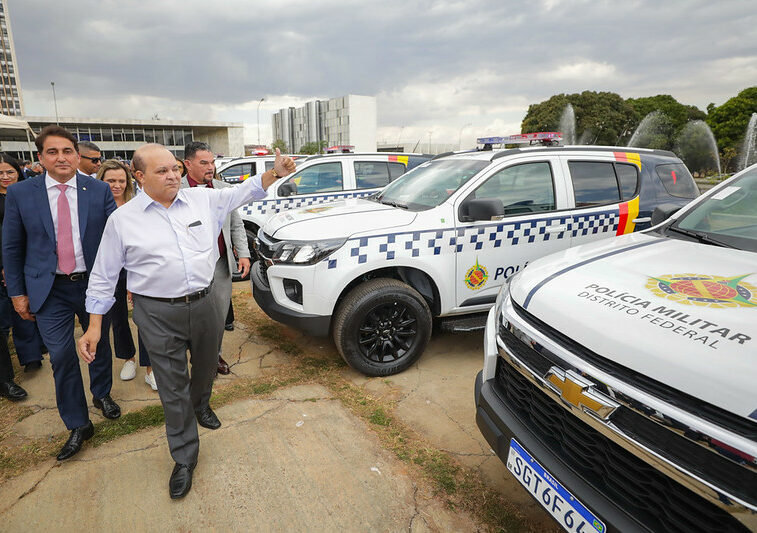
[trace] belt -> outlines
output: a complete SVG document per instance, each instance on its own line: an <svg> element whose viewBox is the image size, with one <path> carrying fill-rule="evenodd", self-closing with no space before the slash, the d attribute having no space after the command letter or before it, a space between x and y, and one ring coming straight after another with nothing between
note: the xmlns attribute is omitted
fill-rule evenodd
<svg viewBox="0 0 757 533"><path fill-rule="evenodd" d="M88 277L88 272L76 272L69 274L55 274L55 280L63 280L75 282L77 281L86 280Z"/></svg>
<svg viewBox="0 0 757 533"><path fill-rule="evenodd" d="M178 303L187 303L198 300L208 295L211 292L212 282L209 286L196 292L179 297L169 298L158 297L143 295L139 295L139 296L157 301L171 303L171 304Z"/></svg>

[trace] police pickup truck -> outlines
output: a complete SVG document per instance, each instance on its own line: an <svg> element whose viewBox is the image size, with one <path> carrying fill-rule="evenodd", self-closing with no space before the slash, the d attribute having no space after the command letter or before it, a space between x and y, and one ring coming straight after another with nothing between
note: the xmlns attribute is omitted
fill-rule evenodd
<svg viewBox="0 0 757 533"><path fill-rule="evenodd" d="M359 198L372 194L409 170L423 162L429 160L431 156L419 154L385 152L381 153L340 153L310 156L296 161L297 171L292 175L271 185L265 199L252 202L238 210L246 229L251 251L258 230L270 216L285 210L306 206L311 207L322 203L349 198ZM274 156L255 157L246 162L233 163L218 172L228 181L226 174L230 177L246 170L248 174L242 174L241 179L272 168ZM257 169L249 166L257 160ZM248 165L237 169L235 165Z"/></svg>
<svg viewBox="0 0 757 533"><path fill-rule="evenodd" d="M739 532L757 531L757 195L757 165L726 181L649 231L578 247L535 261L502 289L486 326L484 368L475 381L476 420L484 436L515 478L566 530L587 532L624 531ZM677 208L661 207L652 218L660 221Z"/></svg>
<svg viewBox="0 0 757 533"><path fill-rule="evenodd" d="M261 260L252 268L253 297L270 317L314 335L332 335L339 351L349 365L369 375L388 375L404 370L421 355L430 337L433 316L456 321L490 309L502 284L534 259L573 246L649 227L651 212L658 204L670 202L682 205L699 193L689 171L673 153L653 150L584 146L580 147L538 147L458 153L424 163L368 198L347 200L279 213L267 221L258 235L257 247Z"/></svg>

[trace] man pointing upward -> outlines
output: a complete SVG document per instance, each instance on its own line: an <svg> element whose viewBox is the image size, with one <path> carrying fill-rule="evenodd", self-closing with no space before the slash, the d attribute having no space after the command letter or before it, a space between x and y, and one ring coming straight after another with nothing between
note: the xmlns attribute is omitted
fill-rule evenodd
<svg viewBox="0 0 757 533"><path fill-rule="evenodd" d="M266 195L266 189L277 179L293 172L296 166L290 158L281 156L277 148L274 168L247 180L238 187L221 189L199 188L180 189L181 176L174 156L163 145L149 144L139 148L132 157L136 176L145 191L113 213L106 224L87 290L86 309L90 314L90 326L78 342L80 357L89 364L94 360L102 316L112 307L115 286L122 267L127 270L127 288L133 295L134 309L133 316L150 356L166 421L166 433L171 454L176 464L169 482L170 498L181 498L189 492L199 450L197 423L214 430L222 425L208 404L217 363L219 341L223 332L225 311L219 309L212 282L219 251L217 239L225 219L233 209ZM186 350L190 350L191 377L187 365Z"/></svg>

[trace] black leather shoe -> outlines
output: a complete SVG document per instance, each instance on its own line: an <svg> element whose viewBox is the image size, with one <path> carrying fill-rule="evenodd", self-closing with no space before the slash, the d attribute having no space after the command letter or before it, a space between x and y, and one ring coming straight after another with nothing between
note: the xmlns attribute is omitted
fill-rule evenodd
<svg viewBox="0 0 757 533"><path fill-rule="evenodd" d="M19 401L27 397L27 392L21 387L14 382L13 380L8 381L0 382L0 396L4 397L12 401Z"/></svg>
<svg viewBox="0 0 757 533"><path fill-rule="evenodd" d="M169 482L169 491L171 499L177 499L182 498L190 491L192 484L192 476L195 464L188 465L176 463L171 475Z"/></svg>
<svg viewBox="0 0 757 533"><path fill-rule="evenodd" d="M119 406L112 399L110 395L106 395L106 396L100 399L93 399L93 405L97 408L101 409L104 417L110 419L118 419L121 415L121 410Z"/></svg>
<svg viewBox="0 0 757 533"><path fill-rule="evenodd" d="M39 370L42 366L42 361L34 361L24 365L24 372L26 373L33 372Z"/></svg>
<svg viewBox="0 0 757 533"><path fill-rule="evenodd" d="M229 323L225 324L225 330L228 331L234 331L234 323Z"/></svg>
<svg viewBox="0 0 757 533"><path fill-rule="evenodd" d="M94 434L94 427L90 420L87 425L72 430L69 438L62 448L57 456L57 460L62 461L74 456L81 448L84 441L90 439Z"/></svg>
<svg viewBox="0 0 757 533"><path fill-rule="evenodd" d="M230 372L230 367L228 363L219 355L219 358L217 366L217 373L223 375L228 375Z"/></svg>
<svg viewBox="0 0 757 533"><path fill-rule="evenodd" d="M210 429L217 429L221 426L221 422L209 406L204 409L196 413L196 417L199 424L203 427Z"/></svg>

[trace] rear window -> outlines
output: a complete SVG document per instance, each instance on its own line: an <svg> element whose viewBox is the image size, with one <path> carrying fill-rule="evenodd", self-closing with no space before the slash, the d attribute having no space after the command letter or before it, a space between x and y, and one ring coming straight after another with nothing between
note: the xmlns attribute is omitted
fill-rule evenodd
<svg viewBox="0 0 757 533"><path fill-rule="evenodd" d="M356 180L356 185L358 189L367 188L378 188L383 187L390 182L389 170L386 162L363 162L355 161L354 168Z"/></svg>
<svg viewBox="0 0 757 533"><path fill-rule="evenodd" d="M576 207L585 207L602 205L619 202L620 198L618 183L612 162L582 162L570 161L569 166L575 195Z"/></svg>
<svg viewBox="0 0 757 533"><path fill-rule="evenodd" d="M637 165L623 164L619 164L615 163L615 168L620 186L621 192L622 200L628 200L633 198L637 193L639 178L639 173Z"/></svg>
<svg viewBox="0 0 757 533"><path fill-rule="evenodd" d="M695 183L686 166L680 163L672 164L657 165L656 170L657 174L667 192L671 195L677 197L691 199L698 197L699 191Z"/></svg>

